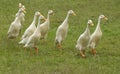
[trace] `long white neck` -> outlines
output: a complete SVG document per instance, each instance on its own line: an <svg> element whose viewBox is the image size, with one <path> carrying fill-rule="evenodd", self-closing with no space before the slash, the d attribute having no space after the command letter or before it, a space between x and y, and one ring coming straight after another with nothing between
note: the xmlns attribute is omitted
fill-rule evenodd
<svg viewBox="0 0 120 74"><path fill-rule="evenodd" d="M20 16L17 16L14 21L19 22L20 22Z"/></svg>
<svg viewBox="0 0 120 74"><path fill-rule="evenodd" d="M35 14L33 20L32 24L35 25L37 17Z"/></svg>
<svg viewBox="0 0 120 74"><path fill-rule="evenodd" d="M85 31L84 34L90 35L89 25L88 23Z"/></svg>
<svg viewBox="0 0 120 74"><path fill-rule="evenodd" d="M101 30L100 25L101 18L99 16L97 25L96 30Z"/></svg>
<svg viewBox="0 0 120 74"><path fill-rule="evenodd" d="M25 15L22 11L20 14L20 8L19 11L16 13L16 17L20 16L18 17L20 17L20 21L23 22L25 21L24 17Z"/></svg>
<svg viewBox="0 0 120 74"><path fill-rule="evenodd" d="M40 27L40 20L42 19L39 18L37 27Z"/></svg>
<svg viewBox="0 0 120 74"><path fill-rule="evenodd" d="M67 14L67 15L63 23L65 23L62 25L67 26L68 26L68 22L69 14Z"/></svg>
<svg viewBox="0 0 120 74"><path fill-rule="evenodd" d="M49 24L50 18L49 20L50 16L48 12L46 22L48 22Z"/></svg>
<svg viewBox="0 0 120 74"><path fill-rule="evenodd" d="M19 9L15 16L17 17L19 14L20 9Z"/></svg>
<svg viewBox="0 0 120 74"><path fill-rule="evenodd" d="M39 18L37 28L36 30L39 32L40 32L40 22L41 18L40 20Z"/></svg>
<svg viewBox="0 0 120 74"><path fill-rule="evenodd" d="M25 14L22 12L20 15L21 22L24 22L25 20L24 16L25 18Z"/></svg>

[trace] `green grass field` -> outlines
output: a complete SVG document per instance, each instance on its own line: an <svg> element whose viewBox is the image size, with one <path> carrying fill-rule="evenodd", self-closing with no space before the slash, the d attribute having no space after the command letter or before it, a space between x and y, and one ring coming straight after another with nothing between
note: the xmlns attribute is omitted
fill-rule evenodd
<svg viewBox="0 0 120 74"><path fill-rule="evenodd" d="M0 3L0 74L119 74L120 72L120 42L120 0L20 0L22 1L16 0L1 0ZM18 45L18 41L19 42L21 37L25 30L29 25L32 21L33 17L35 11L39 11L45 16L46 16L49 9L53 10L55 14L52 16L50 16L50 20L51 24L50 23L50 28L46 42L45 43L42 39L40 42L38 46L39 50L39 52L38 56L34 55L30 56L29 50L25 51L21 45ZM95 58L90 52L89 54L90 49L87 49L86 54L86 58L81 58L81 56L79 56L79 51L75 49L75 45L76 41L81 33L85 30L88 19L92 19L95 25L95 26L90 28L91 32L92 33L95 29L98 17L101 13L107 16L109 20L107 22L103 21L101 21L101 26L103 34L103 36L99 44L96 49L97 49L97 55ZM19 2L23 3L26 7L26 9L27 13L26 13L24 25L22 29L22 32L19 37L13 40L11 40L7 39L7 32L10 25L13 20L15 15L18 10L18 4ZM76 16L70 16L69 19L69 29L67 38L64 40L63 45L63 53L61 54L59 50L54 46L54 42L56 30L57 28L62 22L65 19L67 12L70 8L71 9L78 15Z"/></svg>

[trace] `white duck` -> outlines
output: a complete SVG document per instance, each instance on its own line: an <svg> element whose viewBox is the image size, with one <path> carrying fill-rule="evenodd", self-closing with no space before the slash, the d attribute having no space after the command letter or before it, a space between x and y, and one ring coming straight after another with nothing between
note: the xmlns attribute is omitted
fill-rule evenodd
<svg viewBox="0 0 120 74"><path fill-rule="evenodd" d="M46 21L40 25L41 34L41 38L39 39L46 39L48 31L49 31L50 25L50 15L53 14L53 10L49 10L48 12Z"/></svg>
<svg viewBox="0 0 120 74"><path fill-rule="evenodd" d="M24 12L25 14L25 10L22 8L20 8L17 15L18 15L15 19L11 24L7 34L8 36L8 38L12 39L17 37L19 34L21 28L21 24L20 15Z"/></svg>
<svg viewBox="0 0 120 74"><path fill-rule="evenodd" d="M92 50L92 52L95 56L96 52L95 47L98 43L100 40L102 36L102 32L100 27L100 23L101 19L103 19L107 20L107 17L103 16L105 15L100 15L98 19L98 23L96 29L95 30L90 37L89 46Z"/></svg>
<svg viewBox="0 0 120 74"><path fill-rule="evenodd" d="M77 41L76 48L76 49L80 50L80 53L82 57L85 57L85 49L86 49L90 38L90 34L89 25L92 26L93 26L93 24L92 20L88 20L87 26L85 31L80 35Z"/></svg>
<svg viewBox="0 0 120 74"><path fill-rule="evenodd" d="M23 24L25 20L24 16L25 18L25 14L22 12L19 16L20 17L21 25L22 25L20 31L21 34L21 31ZM19 10L21 9L21 8L25 10L25 6L20 3L19 4ZM18 14L19 11L18 12L17 11L16 16L17 18ZM26 12L25 11L25 13L26 13Z"/></svg>
<svg viewBox="0 0 120 74"><path fill-rule="evenodd" d="M38 21L38 25L35 31L34 32L29 38L27 42L24 47L26 47L35 48L36 50L36 54L38 54L38 48L36 47L36 43L37 44L39 40L41 35L40 30L40 21L41 19L45 19L46 20L44 16L42 15L40 15Z"/></svg>
<svg viewBox="0 0 120 74"><path fill-rule="evenodd" d="M21 39L23 39L18 43L21 44L25 44L30 36L33 34L36 28L36 24L35 26L36 22L36 20L39 15L40 17L40 12L36 11L34 15L34 16L33 20L31 24L26 30L23 35Z"/></svg>
<svg viewBox="0 0 120 74"><path fill-rule="evenodd" d="M62 48L61 44L64 39L66 38L68 30L68 21L69 15L72 15L70 14L75 15L76 15L73 10L69 10L65 19L61 25L57 28L56 35L55 42L57 46L57 47L61 49Z"/></svg>
<svg viewBox="0 0 120 74"><path fill-rule="evenodd" d="M25 17L24 19L25 15L24 13L21 13L21 15L19 15L22 23L25 21ZM25 6L20 3L19 4L19 10L21 9L21 8L25 10L26 9ZM18 11L16 14L16 18L18 16L18 12L20 12ZM26 12L25 11L25 13L26 13Z"/></svg>

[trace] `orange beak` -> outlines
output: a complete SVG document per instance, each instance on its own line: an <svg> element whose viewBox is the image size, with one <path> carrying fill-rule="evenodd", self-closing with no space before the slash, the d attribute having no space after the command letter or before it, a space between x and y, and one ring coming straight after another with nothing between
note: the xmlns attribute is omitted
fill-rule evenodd
<svg viewBox="0 0 120 74"><path fill-rule="evenodd" d="M73 13L74 16L77 16L75 15L77 14Z"/></svg>
<svg viewBox="0 0 120 74"><path fill-rule="evenodd" d="M106 20L108 20L108 18L106 17L103 18Z"/></svg>

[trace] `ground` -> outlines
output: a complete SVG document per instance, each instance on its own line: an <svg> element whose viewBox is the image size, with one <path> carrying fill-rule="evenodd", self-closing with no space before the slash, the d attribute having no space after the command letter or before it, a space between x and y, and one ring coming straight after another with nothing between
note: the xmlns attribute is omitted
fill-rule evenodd
<svg viewBox="0 0 120 74"><path fill-rule="evenodd" d="M0 3L0 74L119 74L120 72L120 65L119 60L120 62L120 45L119 47L120 41L120 30L119 32L120 25L119 27L120 19L120 10L119 12L120 6L120 0L36 0L32 1L28 0L1 0ZM35 11L40 11L46 18L47 14L47 13L51 8L54 12L54 16L50 15L50 29L48 33L47 41L41 40L38 46L39 50L39 54L35 56L35 52L33 49L33 55L30 55L29 50L30 49L24 50L24 49L22 45L18 45L18 41L19 42L21 37L25 30L29 25L32 21L34 14ZM90 28L91 33L93 32L97 24L98 17L101 13L108 17L108 21L107 22L103 20L101 22L101 27L103 34L102 38L99 44L96 48L97 52L98 52L96 57L95 57L90 53L90 49L86 49L86 58L82 58L79 54L79 51L75 49L75 45L79 35L83 33L86 27L88 19L92 19L95 26ZM22 29L22 31L18 38L11 40L7 39L7 32L11 22L14 20L16 12L18 11L18 5L19 1L25 5L27 13L26 13L24 25ZM54 42L56 30L57 28L62 22L65 19L67 12L70 8L71 9L75 12L77 16L70 16L69 19L69 27L68 34L67 38L63 41L63 49L62 53L56 48Z"/></svg>

